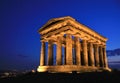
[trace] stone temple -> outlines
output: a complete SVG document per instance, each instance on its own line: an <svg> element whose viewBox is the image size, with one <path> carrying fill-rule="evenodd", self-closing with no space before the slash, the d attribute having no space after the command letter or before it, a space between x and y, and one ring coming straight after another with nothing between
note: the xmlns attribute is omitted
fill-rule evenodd
<svg viewBox="0 0 120 83"><path fill-rule="evenodd" d="M39 29L39 31L38 31L41 36L41 40L40 38L41 43L40 60L40 64L37 69L38 72L74 72L74 71L79 73L80 72L88 72L99 71L103 71L105 70L110 71L107 60L106 51L106 44L107 38L104 37L86 26L80 23L73 18L69 16L65 16L65 17L54 18L49 20L44 26Z"/></svg>

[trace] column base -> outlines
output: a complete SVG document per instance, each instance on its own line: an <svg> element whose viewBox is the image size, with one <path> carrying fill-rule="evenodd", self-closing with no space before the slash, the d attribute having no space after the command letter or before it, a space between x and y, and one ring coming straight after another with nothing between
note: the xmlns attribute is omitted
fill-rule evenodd
<svg viewBox="0 0 120 83"><path fill-rule="evenodd" d="M66 73L70 72L74 72L74 71L78 73L87 72L96 72L107 71L111 71L111 69L107 68L99 67L97 67L93 66L95 67L91 66L84 66L70 65L62 65L58 66L59 65L55 66L39 66L37 69L38 72L52 72L50 73L55 72L53 73L57 72L55 73L61 72L65 72Z"/></svg>
<svg viewBox="0 0 120 83"><path fill-rule="evenodd" d="M104 69L110 72L112 71L110 68L106 67Z"/></svg>

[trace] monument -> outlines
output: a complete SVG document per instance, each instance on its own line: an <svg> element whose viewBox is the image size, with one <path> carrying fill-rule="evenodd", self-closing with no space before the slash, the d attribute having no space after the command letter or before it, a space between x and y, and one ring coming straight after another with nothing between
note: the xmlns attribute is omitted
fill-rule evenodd
<svg viewBox="0 0 120 83"><path fill-rule="evenodd" d="M72 71L79 72L86 72L101 71L105 70L110 71L107 60L106 51L106 44L107 38L104 37L86 26L80 23L73 18L69 16L65 16L65 17L54 18L49 20L44 26L39 29L39 31L38 31L41 36L40 40L41 42L40 60L40 64L37 69L38 72L74 72Z"/></svg>

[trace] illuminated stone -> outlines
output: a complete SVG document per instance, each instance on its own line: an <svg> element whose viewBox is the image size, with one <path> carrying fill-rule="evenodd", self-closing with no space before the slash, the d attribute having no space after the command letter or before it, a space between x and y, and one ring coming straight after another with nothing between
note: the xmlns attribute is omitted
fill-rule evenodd
<svg viewBox="0 0 120 83"><path fill-rule="evenodd" d="M112 70L108 68L108 65L106 53L106 44L107 38L104 37L82 24L78 22L73 18L69 16L65 16L67 17L54 18L48 21L44 26L39 29L39 33L41 36L41 49L40 60L40 64L38 68L37 69L38 72L70 72L75 71L79 73L80 72L86 72L101 71L105 70L109 71ZM45 42L48 42L48 48L46 48ZM56 45L56 48L53 46Z"/></svg>

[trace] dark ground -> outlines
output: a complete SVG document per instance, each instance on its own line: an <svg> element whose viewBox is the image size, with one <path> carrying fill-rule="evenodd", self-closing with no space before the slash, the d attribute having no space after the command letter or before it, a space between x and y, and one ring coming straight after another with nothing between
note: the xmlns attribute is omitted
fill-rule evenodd
<svg viewBox="0 0 120 83"><path fill-rule="evenodd" d="M48 72L40 73L36 72L34 73L30 72L24 75L20 75L16 77L12 77L1 79L0 78L0 83L4 83L8 82L11 83L15 82L17 83L21 82L19 83L23 82L21 83L25 82L28 83L28 82L32 83L30 82L38 83L36 82L43 83L50 82L48 83L55 82L60 82L65 83L63 82L70 83L68 82L77 83L120 83L120 71L116 70L115 70L111 72L103 71L105 72L95 72L79 73L74 73L76 72L70 73L46 73Z"/></svg>

